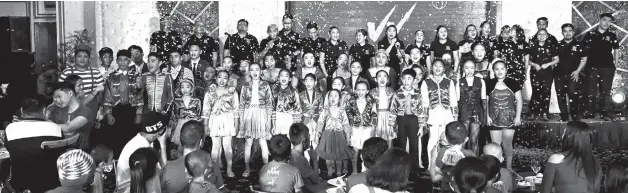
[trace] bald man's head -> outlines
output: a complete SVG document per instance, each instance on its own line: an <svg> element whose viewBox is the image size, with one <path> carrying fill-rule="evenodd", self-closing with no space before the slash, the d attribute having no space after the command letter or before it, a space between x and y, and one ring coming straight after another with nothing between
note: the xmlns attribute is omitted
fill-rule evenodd
<svg viewBox="0 0 628 193"><path fill-rule="evenodd" d="M497 158L501 161L503 161L503 152L502 148L499 144L495 143L489 143L484 146L483 151L485 155L491 155Z"/></svg>
<svg viewBox="0 0 628 193"><path fill-rule="evenodd" d="M208 153L202 150L196 150L186 155L185 160L185 166L187 170L193 177L197 177L205 175L207 173L211 172L212 166L212 162L211 155Z"/></svg>

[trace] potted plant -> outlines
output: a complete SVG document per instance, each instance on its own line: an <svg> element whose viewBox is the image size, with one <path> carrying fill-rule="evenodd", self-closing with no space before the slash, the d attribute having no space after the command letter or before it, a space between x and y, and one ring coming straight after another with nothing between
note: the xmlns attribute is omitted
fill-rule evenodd
<svg viewBox="0 0 628 193"><path fill-rule="evenodd" d="M75 48L79 45L86 44L90 44L91 40L89 37L88 31L86 28L81 30L75 30L74 32L70 33L65 37L65 41L60 46L58 49L58 62L59 66L58 67L60 72L68 66L74 66L75 61L74 54Z"/></svg>

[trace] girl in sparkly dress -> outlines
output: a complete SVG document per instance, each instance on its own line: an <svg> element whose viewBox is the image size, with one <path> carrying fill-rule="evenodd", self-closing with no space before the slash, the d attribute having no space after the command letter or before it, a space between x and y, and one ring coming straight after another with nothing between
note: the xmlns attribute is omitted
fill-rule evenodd
<svg viewBox="0 0 628 193"><path fill-rule="evenodd" d="M173 114L170 123L171 127L168 132L167 136L170 136L171 142L175 144L178 150L181 145L180 135L183 124L190 120L195 120L200 121L202 108L202 103L200 99L193 96L194 84L191 79L183 79L180 83L177 92L180 97L175 98L173 102Z"/></svg>
<svg viewBox="0 0 628 193"><path fill-rule="evenodd" d="M469 132L469 138L468 149L472 150L476 155L479 153L478 138L480 125L485 125L487 104L486 95L486 86L484 80L474 75L475 73L475 63L468 59L463 65L463 78L460 79L457 85L457 91L459 104L459 120L464 123Z"/></svg>
<svg viewBox="0 0 628 193"><path fill-rule="evenodd" d="M302 123L306 125L309 128L310 134L309 136L316 136L317 121L319 117L319 112L323 102L323 94L315 88L318 88L317 81L317 77L313 74L310 73L305 76L304 83L306 88L307 89L299 93L302 111ZM317 148L318 142L317 140L311 140L311 149L308 149L313 167L315 171L319 171L318 160L318 156L314 150Z"/></svg>
<svg viewBox="0 0 628 193"><path fill-rule="evenodd" d="M432 157L432 151L436 146L447 124L453 121L457 120L458 113L456 89L454 82L444 75L444 64L442 60L438 59L433 61L432 70L432 76L428 77L422 85L421 88L421 92L427 95L429 99L429 106L428 115L429 115L427 123L429 126L429 136L427 149L429 161Z"/></svg>
<svg viewBox="0 0 628 193"><path fill-rule="evenodd" d="M512 168L513 144L512 145L515 129L513 126L521 125L521 115L523 103L521 92L521 88L517 82L506 77L507 72L506 65L503 61L497 61L493 67L496 77L497 78L487 81L488 105L488 116L487 123L490 127L490 133L492 141L503 145L507 168Z"/></svg>
<svg viewBox="0 0 628 193"><path fill-rule="evenodd" d="M291 74L289 70L285 69L281 69L279 73L279 84L274 86L272 90L273 96L273 102L274 106L273 117L274 124L273 135L283 134L288 136L290 127L293 123L301 122L301 106L299 96L297 92L294 88L290 86Z"/></svg>
<svg viewBox="0 0 628 193"><path fill-rule="evenodd" d="M356 89L354 94L348 102L345 108L347 113L352 132L350 139L351 143L350 144L354 149L355 153L352 159L353 173L358 173L357 166L358 153L362 148L363 142L372 137L373 127L375 126L377 119L377 112L372 98L368 94L369 89L368 87L368 83L363 81L356 82Z"/></svg>
<svg viewBox="0 0 628 193"><path fill-rule="evenodd" d="M397 115L396 112L396 92L393 88L386 86L388 83L388 73L382 70L377 73L377 87L370 90L370 96L373 97L377 110L377 124L374 129L373 133L373 137L380 137L388 141L389 148L392 148L392 140L397 137L396 128L395 124Z"/></svg>
<svg viewBox="0 0 628 193"><path fill-rule="evenodd" d="M326 161L328 175L336 174L336 176L341 176L343 171L343 160L347 160L352 158L354 153L350 146L349 147L350 141L351 131L348 118L346 112L340 105L340 90L333 89L329 91L328 99L330 103L329 106L322 110L319 119L314 140L319 140L318 146L316 149L318 155ZM346 174L346 165L344 168Z"/></svg>
<svg viewBox="0 0 628 193"><path fill-rule="evenodd" d="M212 137L212 148L211 152L214 163L220 163L222 152L224 149L227 165L227 174L230 178L235 176L232 170L232 156L233 156L231 144L232 137L236 135L236 128L238 128L239 123L238 119L239 98L237 92L235 92L235 87L228 85L229 73L225 70L220 70L217 74L216 83L209 86L209 90L205 94L203 105L202 117L206 126L205 131L205 135Z"/></svg>
<svg viewBox="0 0 628 193"><path fill-rule="evenodd" d="M271 116L273 108L273 95L271 91L271 87L268 82L261 80L261 65L254 63L249 65L249 72L251 81L244 82L241 88L239 113L240 121L239 130L237 136L239 138L246 138L245 149L245 170L242 176L244 177L248 177L250 173L250 165L251 151L253 140L257 140L261 148L264 164L268 163L268 154L269 154L266 140L270 139L271 135L272 121Z"/></svg>

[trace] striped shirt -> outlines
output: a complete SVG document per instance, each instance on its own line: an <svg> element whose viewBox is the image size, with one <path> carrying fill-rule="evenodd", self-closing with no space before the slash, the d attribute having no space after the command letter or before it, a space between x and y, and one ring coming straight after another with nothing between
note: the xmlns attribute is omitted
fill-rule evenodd
<svg viewBox="0 0 628 193"><path fill-rule="evenodd" d="M83 92L86 93L92 92L94 89L100 85L103 85L104 81L103 77L98 69L90 67L89 66L87 70L81 71L79 70L74 67L72 67L65 69L61 74L59 80L59 82L63 82L68 76L72 75L76 75L80 77L82 81L83 85Z"/></svg>

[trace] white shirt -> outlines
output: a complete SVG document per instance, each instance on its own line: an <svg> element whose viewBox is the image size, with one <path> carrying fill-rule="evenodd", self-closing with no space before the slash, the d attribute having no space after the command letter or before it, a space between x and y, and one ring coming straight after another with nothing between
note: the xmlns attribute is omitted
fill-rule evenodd
<svg viewBox="0 0 628 193"><path fill-rule="evenodd" d="M171 67L171 77L172 79L176 79L178 75L180 72L181 70L182 72L182 67L183 66L179 65L176 67Z"/></svg>
<svg viewBox="0 0 628 193"><path fill-rule="evenodd" d="M12 123L7 126L5 131L6 133L7 141L11 141L19 139L23 139L27 138L36 137L48 136L55 137L62 137L62 131L60 127L56 124L52 122L44 121L32 121L22 120L24 121L16 122Z"/></svg>
<svg viewBox="0 0 628 193"><path fill-rule="evenodd" d="M148 140L139 134L138 134L128 142L124 147L121 153L117 163L116 172L116 184L119 186L130 180L130 172L129 159L132 153L133 153L138 149L148 147L152 147Z"/></svg>

